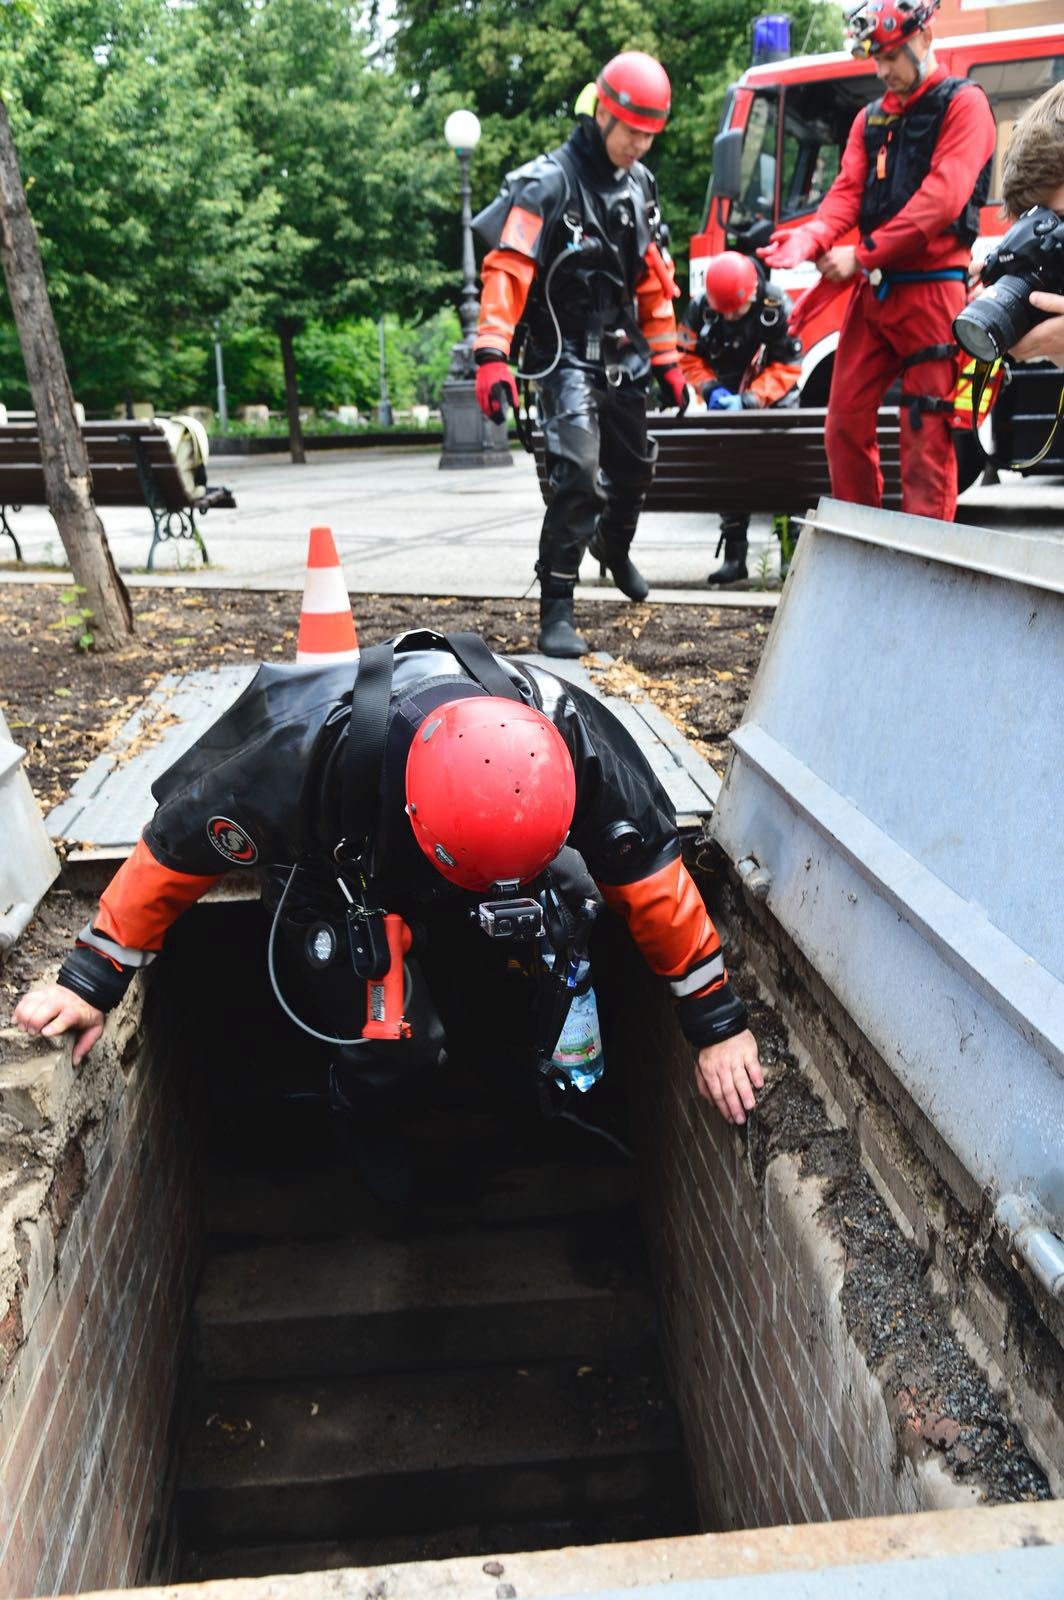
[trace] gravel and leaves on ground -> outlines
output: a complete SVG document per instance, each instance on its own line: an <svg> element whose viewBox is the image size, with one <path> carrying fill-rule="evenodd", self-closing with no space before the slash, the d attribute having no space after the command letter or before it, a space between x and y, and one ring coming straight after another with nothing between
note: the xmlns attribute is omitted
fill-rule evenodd
<svg viewBox="0 0 1064 1600"><path fill-rule="evenodd" d="M27 750L25 768L42 809L48 810L67 794L78 775L102 752L163 676L256 660L295 660L301 595L294 591L136 588L132 593L138 635L135 648L105 655L78 647L86 623L63 589L51 583L0 585L0 701L14 739ZM773 615L771 610L596 602L577 607L577 620L592 650L612 659L595 673L605 693L649 698L663 710L719 772L727 759L727 736L739 722ZM535 600L397 597L355 594L353 606L360 641L364 646L414 628L478 632L498 653L535 651L538 612Z"/></svg>

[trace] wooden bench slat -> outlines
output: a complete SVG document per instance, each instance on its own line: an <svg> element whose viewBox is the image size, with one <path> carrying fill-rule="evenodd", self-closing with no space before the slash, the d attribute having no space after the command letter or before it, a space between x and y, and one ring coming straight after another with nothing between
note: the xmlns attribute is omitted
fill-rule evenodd
<svg viewBox="0 0 1064 1600"><path fill-rule="evenodd" d="M798 408L686 416L649 415L648 434L658 445L657 464L644 507L648 511L719 513L792 513L805 510L831 491L824 439L826 409ZM878 434L884 483L884 506L900 506L900 417L896 408L883 408L879 414ZM545 503L550 499L542 432L535 428L532 438L538 482Z"/></svg>

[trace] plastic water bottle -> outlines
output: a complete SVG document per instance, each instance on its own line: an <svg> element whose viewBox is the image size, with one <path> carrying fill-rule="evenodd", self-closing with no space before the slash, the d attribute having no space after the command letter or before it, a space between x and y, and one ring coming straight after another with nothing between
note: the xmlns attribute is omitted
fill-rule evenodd
<svg viewBox="0 0 1064 1600"><path fill-rule="evenodd" d="M581 1093L586 1093L601 1077L604 1065L603 1049L596 997L593 987L588 983L585 991L575 993L552 1058L553 1064L567 1076L571 1085ZM577 974L577 985L583 985L589 971L589 963L585 960L580 962Z"/></svg>

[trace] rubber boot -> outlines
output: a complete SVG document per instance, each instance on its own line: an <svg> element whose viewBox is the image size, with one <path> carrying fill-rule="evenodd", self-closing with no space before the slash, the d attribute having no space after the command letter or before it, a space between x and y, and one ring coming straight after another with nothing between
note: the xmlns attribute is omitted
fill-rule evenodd
<svg viewBox="0 0 1064 1600"><path fill-rule="evenodd" d="M707 585L723 587L746 580L748 576L746 561L748 546L745 519L739 532L725 521L722 525L722 532L724 551L724 563L715 571L708 575Z"/></svg>
<svg viewBox="0 0 1064 1600"><path fill-rule="evenodd" d="M571 593L566 596L549 597L542 595L540 601L540 630L538 638L538 648L543 655L560 658L576 658L588 653L589 645L575 632L573 599Z"/></svg>
<svg viewBox="0 0 1064 1600"><path fill-rule="evenodd" d="M615 585L630 600L638 602L646 599L649 591L648 584L630 558L629 546L621 547L608 541L600 531L596 530L589 542L589 552L600 564L608 569Z"/></svg>

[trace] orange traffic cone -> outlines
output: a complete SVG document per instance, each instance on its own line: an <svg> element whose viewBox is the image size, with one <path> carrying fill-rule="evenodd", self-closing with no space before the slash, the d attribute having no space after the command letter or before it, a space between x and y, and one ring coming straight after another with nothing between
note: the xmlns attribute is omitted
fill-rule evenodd
<svg viewBox="0 0 1064 1600"><path fill-rule="evenodd" d="M336 664L343 660L355 660L359 654L357 635L349 598L331 530L327 527L315 527L310 530L306 573L297 643L296 662L304 664Z"/></svg>

